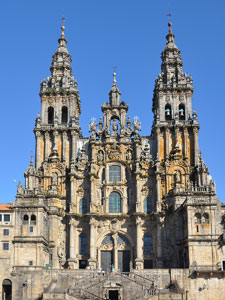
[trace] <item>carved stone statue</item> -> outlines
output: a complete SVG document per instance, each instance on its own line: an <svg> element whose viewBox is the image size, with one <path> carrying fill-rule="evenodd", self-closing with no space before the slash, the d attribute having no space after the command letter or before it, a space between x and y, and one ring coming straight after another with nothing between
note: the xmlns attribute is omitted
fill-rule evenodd
<svg viewBox="0 0 225 300"><path fill-rule="evenodd" d="M102 162L104 159L104 155L102 151L98 151L98 155L97 158L98 162Z"/></svg>

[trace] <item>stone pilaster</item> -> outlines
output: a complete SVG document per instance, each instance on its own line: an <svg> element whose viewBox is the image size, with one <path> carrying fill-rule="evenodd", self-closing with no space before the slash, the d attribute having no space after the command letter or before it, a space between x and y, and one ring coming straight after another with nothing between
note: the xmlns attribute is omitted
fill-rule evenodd
<svg viewBox="0 0 225 300"><path fill-rule="evenodd" d="M47 160L49 155L49 133L47 132L45 132L45 150L44 159Z"/></svg>
<svg viewBox="0 0 225 300"><path fill-rule="evenodd" d="M194 155L193 153L194 160L194 164L197 165L198 163L199 150L198 143L198 131L197 127L195 127L193 128L194 140Z"/></svg>
<svg viewBox="0 0 225 300"><path fill-rule="evenodd" d="M65 163L66 161L66 149L67 137L67 133L65 130L62 134L62 159Z"/></svg>
<svg viewBox="0 0 225 300"><path fill-rule="evenodd" d="M69 227L70 229L70 245L69 252L70 258L68 260L68 267L71 269L75 269L76 265L76 258L75 260L76 255L75 251L76 247L76 238L77 240L76 232L76 228L78 223L79 222L73 219L70 219Z"/></svg>
<svg viewBox="0 0 225 300"><path fill-rule="evenodd" d="M40 143L41 135L40 131L36 131L35 133L36 139L36 144L35 159L35 165L37 169L39 168L41 163L40 158Z"/></svg>
<svg viewBox="0 0 225 300"><path fill-rule="evenodd" d="M96 257L96 221L94 217L91 217L90 220L89 224L90 226L90 257L88 261L89 267L91 269L96 269L97 262Z"/></svg>
<svg viewBox="0 0 225 300"><path fill-rule="evenodd" d="M143 231L142 226L144 222L141 217L137 217L136 222L136 250L137 256L135 260L136 265L136 269L140 269L139 270L143 269L143 262L144 264L143 255Z"/></svg>

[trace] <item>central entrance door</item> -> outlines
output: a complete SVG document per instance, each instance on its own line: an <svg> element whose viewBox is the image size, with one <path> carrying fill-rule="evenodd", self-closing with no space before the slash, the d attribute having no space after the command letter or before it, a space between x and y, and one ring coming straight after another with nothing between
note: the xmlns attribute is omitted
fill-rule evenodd
<svg viewBox="0 0 225 300"><path fill-rule="evenodd" d="M112 264L113 266L113 251L101 251L101 266L103 271L110 271L111 269Z"/></svg>
<svg viewBox="0 0 225 300"><path fill-rule="evenodd" d="M120 271L121 272L130 272L130 251L128 250L124 250L122 251L118 251L118 268Z"/></svg>
<svg viewBox="0 0 225 300"><path fill-rule="evenodd" d="M112 300L118 300L118 291L113 290L109 290L109 299Z"/></svg>

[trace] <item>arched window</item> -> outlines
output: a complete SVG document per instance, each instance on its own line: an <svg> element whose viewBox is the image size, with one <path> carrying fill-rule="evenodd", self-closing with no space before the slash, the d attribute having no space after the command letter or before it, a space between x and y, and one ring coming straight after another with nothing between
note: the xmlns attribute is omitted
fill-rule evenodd
<svg viewBox="0 0 225 300"><path fill-rule="evenodd" d="M119 193L117 192L112 192L109 197L109 213L121 213L121 197Z"/></svg>
<svg viewBox="0 0 225 300"><path fill-rule="evenodd" d="M149 233L145 233L144 236L144 255L152 255L153 251L152 235Z"/></svg>
<svg viewBox="0 0 225 300"><path fill-rule="evenodd" d="M29 217L26 213L23 217L23 223L26 224L27 224L29 220Z"/></svg>
<svg viewBox="0 0 225 300"><path fill-rule="evenodd" d="M82 198L81 200L80 198L79 207L79 212L80 214L84 214L87 213L87 203L86 199Z"/></svg>
<svg viewBox="0 0 225 300"><path fill-rule="evenodd" d="M209 224L209 214L208 213L204 213L203 216L203 221L205 224Z"/></svg>
<svg viewBox="0 0 225 300"><path fill-rule="evenodd" d="M147 213L151 213L152 211L152 203L150 198L148 197L144 199L144 212Z"/></svg>
<svg viewBox="0 0 225 300"><path fill-rule="evenodd" d="M184 104L180 104L179 107L179 120L185 120L185 108Z"/></svg>
<svg viewBox="0 0 225 300"><path fill-rule="evenodd" d="M81 255L85 255L88 253L87 249L88 251L87 246L87 235L83 233L82 232L79 236L79 254Z"/></svg>
<svg viewBox="0 0 225 300"><path fill-rule="evenodd" d="M48 110L48 124L54 124L54 108L53 107L49 107Z"/></svg>
<svg viewBox="0 0 225 300"><path fill-rule="evenodd" d="M171 120L172 118L171 108L170 104L167 104L165 107L165 120Z"/></svg>
<svg viewBox="0 0 225 300"><path fill-rule="evenodd" d="M65 106L63 106L62 109L62 124L66 124L68 121L68 108Z"/></svg>
<svg viewBox="0 0 225 300"><path fill-rule="evenodd" d="M112 182L116 182L121 181L121 167L116 165L112 165L114 166L110 166L109 169L109 181Z"/></svg>
<svg viewBox="0 0 225 300"><path fill-rule="evenodd" d="M36 224L36 216L35 215L31 215L31 222L32 224Z"/></svg>
<svg viewBox="0 0 225 300"><path fill-rule="evenodd" d="M200 213L196 213L195 216L195 223L197 224L201 224L201 214Z"/></svg>

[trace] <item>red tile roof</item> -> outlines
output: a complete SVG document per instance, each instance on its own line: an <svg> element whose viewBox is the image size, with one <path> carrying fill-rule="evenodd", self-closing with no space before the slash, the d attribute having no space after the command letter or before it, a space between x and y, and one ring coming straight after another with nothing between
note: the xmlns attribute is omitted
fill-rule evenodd
<svg viewBox="0 0 225 300"><path fill-rule="evenodd" d="M12 204L4 203L0 203L0 210L5 210L3 211L10 210L12 209Z"/></svg>

